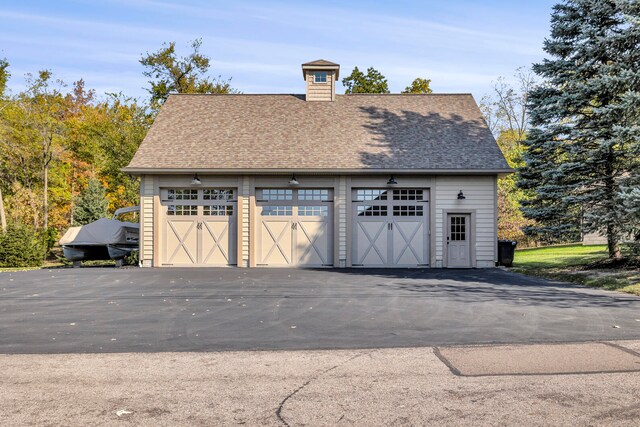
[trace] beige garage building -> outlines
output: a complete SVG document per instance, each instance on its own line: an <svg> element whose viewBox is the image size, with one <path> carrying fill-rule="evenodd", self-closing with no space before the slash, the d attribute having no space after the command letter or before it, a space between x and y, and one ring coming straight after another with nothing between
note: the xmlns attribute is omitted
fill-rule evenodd
<svg viewBox="0 0 640 427"><path fill-rule="evenodd" d="M369 94L335 95L340 66L322 59L301 66L306 84L306 95L170 95L126 171L141 178L141 228L140 261L144 267L198 266L281 267L494 267L496 259L497 199L497 176L510 171L471 94Z"/></svg>

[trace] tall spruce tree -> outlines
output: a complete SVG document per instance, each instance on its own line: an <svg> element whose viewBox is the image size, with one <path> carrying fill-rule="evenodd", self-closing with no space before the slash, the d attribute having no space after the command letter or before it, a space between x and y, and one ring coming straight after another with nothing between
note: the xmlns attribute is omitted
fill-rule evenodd
<svg viewBox="0 0 640 427"><path fill-rule="evenodd" d="M565 0L553 8L551 37L544 42L544 50L551 57L534 66L534 71L543 78L543 84L533 90L529 97L532 128L526 139L525 165L520 171L520 186L533 192L535 196L522 202L524 215L536 221L536 225L525 229L527 233L549 241L578 239L581 230L585 232L597 231L607 236L609 257L620 257L619 243L625 230L624 222L629 213L625 190L637 174L637 148L640 131L638 116L640 109L640 4L637 0Z"/></svg>
<svg viewBox="0 0 640 427"><path fill-rule="evenodd" d="M102 218L106 218L107 214L108 201L106 197L105 189L100 181L94 178L89 180L87 187L76 199L76 205L74 211L74 225L84 225Z"/></svg>

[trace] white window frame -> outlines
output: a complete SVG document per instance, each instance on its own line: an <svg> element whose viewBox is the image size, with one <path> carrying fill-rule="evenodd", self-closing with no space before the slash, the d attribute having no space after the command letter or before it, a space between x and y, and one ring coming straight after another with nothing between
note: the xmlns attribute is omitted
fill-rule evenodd
<svg viewBox="0 0 640 427"><path fill-rule="evenodd" d="M324 71L316 71L313 73L314 77L314 83L319 84L324 84L328 83L328 72ZM325 81L319 80L319 76L320 76L323 75Z"/></svg>

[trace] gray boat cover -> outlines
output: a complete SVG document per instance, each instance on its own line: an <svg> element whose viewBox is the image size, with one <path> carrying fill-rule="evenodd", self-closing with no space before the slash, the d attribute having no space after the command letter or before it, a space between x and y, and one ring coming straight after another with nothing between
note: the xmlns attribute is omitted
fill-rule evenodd
<svg viewBox="0 0 640 427"><path fill-rule="evenodd" d="M96 245L119 244L131 244L136 242L127 239L127 234L131 238L133 234L137 234L140 225L136 223L124 222L103 218L80 227L71 227L62 237L59 241L60 245L72 246L77 245ZM135 235L136 240L139 236Z"/></svg>

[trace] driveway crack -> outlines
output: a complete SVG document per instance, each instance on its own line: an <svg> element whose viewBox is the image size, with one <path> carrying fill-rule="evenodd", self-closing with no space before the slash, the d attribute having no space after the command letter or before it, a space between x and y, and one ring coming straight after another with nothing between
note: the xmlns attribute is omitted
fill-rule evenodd
<svg viewBox="0 0 640 427"><path fill-rule="evenodd" d="M369 355L376 350L371 351L359 353L338 364L337 364L318 373L306 381L299 387L286 396L280 403L276 411L276 415L282 424L288 427L291 425L283 418L282 412L285 404L294 396L310 384L319 378L333 370L334 370L362 356Z"/></svg>

